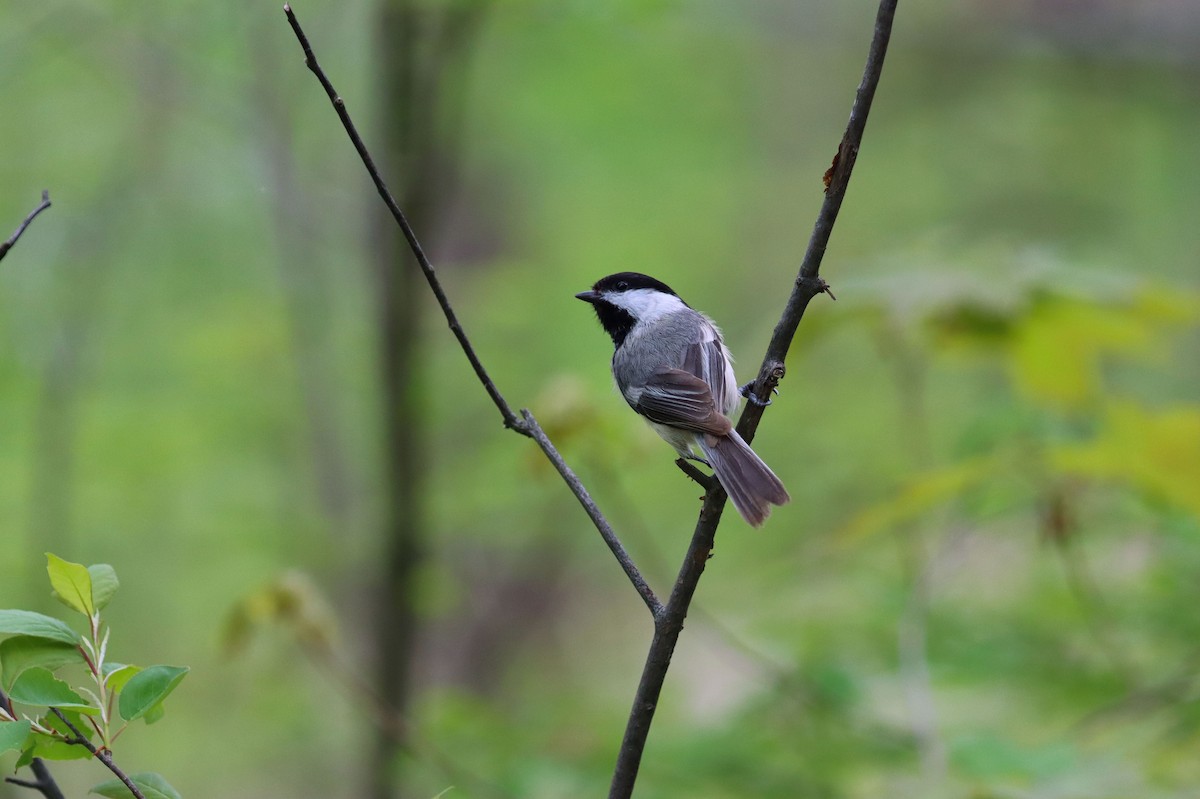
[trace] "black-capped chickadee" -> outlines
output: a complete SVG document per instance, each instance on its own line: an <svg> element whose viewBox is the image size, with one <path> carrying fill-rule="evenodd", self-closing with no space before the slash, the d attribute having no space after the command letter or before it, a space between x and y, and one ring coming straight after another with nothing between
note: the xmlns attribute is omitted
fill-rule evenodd
<svg viewBox="0 0 1200 799"><path fill-rule="evenodd" d="M780 480L737 433L729 417L739 405L740 394L729 353L715 324L707 317L691 308L661 281L640 273L626 272L606 276L575 297L593 305L600 322L615 344L611 370L622 396L682 457L701 461L710 465L741 516L755 528L767 518L771 505L782 505L791 499Z"/></svg>

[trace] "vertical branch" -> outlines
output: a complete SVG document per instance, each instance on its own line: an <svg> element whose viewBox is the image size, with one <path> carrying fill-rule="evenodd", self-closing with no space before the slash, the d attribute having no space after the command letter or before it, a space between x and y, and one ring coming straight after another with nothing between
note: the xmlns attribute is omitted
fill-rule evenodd
<svg viewBox="0 0 1200 799"><path fill-rule="evenodd" d="M419 331L422 322L418 271L395 266L403 261L405 242L397 229L372 216L369 284L373 286L378 373L382 419L383 505L380 534L383 549L371 624L375 655L375 690L385 708L402 717L408 717L417 637L415 578L425 550L425 504L423 500L427 446L420 421L425 415L419 389L422 373ZM435 201L428 182L412 172L426 170L432 159L432 123L437 108L423 105L432 77L418 44L427 15L408 0L378 3L376 48L379 78L377 139L383 143L382 162L395 165L402 179L398 192L404 207L420 224L432 217ZM398 757L408 745L406 728L392 728L375 737L370 757L368 795L374 799L388 799L396 794Z"/></svg>
<svg viewBox="0 0 1200 799"><path fill-rule="evenodd" d="M797 279L767 349L754 390L759 397L768 397L785 372L784 362L798 326L811 298L829 289L818 273L856 160L871 105L880 78L898 0L881 0L864 72L834 163L826 176L826 192ZM651 723L667 671L692 598L710 554L727 496L718 484L708 490L690 544L664 612L656 618L655 630L632 706L610 786L609 799L626 799L632 794ZM748 402L736 428L747 442L752 441L765 407Z"/></svg>
<svg viewBox="0 0 1200 799"><path fill-rule="evenodd" d="M423 398L424 370L420 337L423 316L422 273L418 269L396 267L404 263L411 233L379 216L371 217L372 259L370 281L375 288L386 495L382 523L383 556L378 597L374 607L374 633L377 655L375 684L385 707L403 716L408 715L417 645L416 575L426 549L426 478L430 447L423 432L428 414ZM430 8L412 0L388 0L379 5L377 52L380 66L377 140L383 143L382 160L401 176L398 208L405 208L418 227L431 228L441 200L438 190L444 184L438 168L441 161L437 126L449 102L439 88L446 76L459 64L482 6ZM377 799L386 799L395 793L397 756L407 743L403 729L377 737L372 757L370 794ZM449 27L456 35L441 35Z"/></svg>

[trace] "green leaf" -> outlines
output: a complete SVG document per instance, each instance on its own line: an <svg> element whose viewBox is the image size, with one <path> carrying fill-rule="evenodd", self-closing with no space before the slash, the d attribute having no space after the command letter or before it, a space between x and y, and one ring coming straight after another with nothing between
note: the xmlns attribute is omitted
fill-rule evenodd
<svg viewBox="0 0 1200 799"><path fill-rule="evenodd" d="M73 709L91 714L99 711L90 705L65 682L58 679L48 670L42 667L34 667L25 671L15 680L10 692L10 698L24 704Z"/></svg>
<svg viewBox="0 0 1200 799"><path fill-rule="evenodd" d="M0 753L23 750L27 747L31 731L31 722L27 720L0 723Z"/></svg>
<svg viewBox="0 0 1200 799"><path fill-rule="evenodd" d="M158 665L145 668L129 680L120 694L118 709L122 718L128 721L133 721L147 714L173 691L189 670L189 668Z"/></svg>
<svg viewBox="0 0 1200 799"><path fill-rule="evenodd" d="M129 775L130 779L139 789L147 799L181 799L180 795L160 774L149 772L143 772ZM131 799L134 794L118 779L113 779L94 786L89 792L113 799Z"/></svg>
<svg viewBox="0 0 1200 799"><path fill-rule="evenodd" d="M97 564L87 567L91 581L93 606L96 610L100 610L107 606L119 587L119 581L113 567L107 564Z"/></svg>
<svg viewBox="0 0 1200 799"><path fill-rule="evenodd" d="M92 586L91 577L87 568L81 564L66 561L51 553L46 553L47 561L47 569L55 597L72 609L90 617L95 609L92 597Z"/></svg>
<svg viewBox="0 0 1200 799"><path fill-rule="evenodd" d="M129 679L142 670L138 666L115 663L104 663L103 671L107 678L107 687L112 691L119 692L123 690Z"/></svg>
<svg viewBox="0 0 1200 799"><path fill-rule="evenodd" d="M35 732L32 736L32 745L23 754L17 765L24 765L35 756L52 760L71 760L92 758L92 753L82 744L69 744L58 738ZM69 737L74 737L75 733L55 713L48 713L39 720L41 725ZM60 710L63 714L79 732L88 738L92 739L92 728L79 713L71 710Z"/></svg>
<svg viewBox="0 0 1200 799"><path fill-rule="evenodd" d="M0 635L9 634L27 635L77 645L81 638L67 625L58 619L30 611L11 609L0 610Z"/></svg>
<svg viewBox="0 0 1200 799"><path fill-rule="evenodd" d="M33 667L42 667L52 672L61 666L84 662L83 657L77 646L58 641L28 636L14 636L0 642L0 672L3 678L1 684L5 690L11 690L13 684L24 671Z"/></svg>

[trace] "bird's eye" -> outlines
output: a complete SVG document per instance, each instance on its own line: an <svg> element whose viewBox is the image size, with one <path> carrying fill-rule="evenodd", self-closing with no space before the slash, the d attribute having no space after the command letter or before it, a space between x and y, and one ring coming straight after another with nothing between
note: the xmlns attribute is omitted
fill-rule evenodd
<svg viewBox="0 0 1200 799"><path fill-rule="evenodd" d="M616 285L617 290L623 291L629 289L629 284L625 281L619 281Z"/></svg>

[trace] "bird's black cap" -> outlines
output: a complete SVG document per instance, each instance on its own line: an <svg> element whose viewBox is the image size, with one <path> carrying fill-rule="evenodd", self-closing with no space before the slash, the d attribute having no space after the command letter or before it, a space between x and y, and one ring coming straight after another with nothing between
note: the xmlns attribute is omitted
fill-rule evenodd
<svg viewBox="0 0 1200 799"><path fill-rule="evenodd" d="M592 304L602 326L613 340L615 348L619 348L634 325L636 320L624 309L605 301L602 296L607 293L631 291L641 289L650 289L677 296L675 292L663 282L644 274L635 272L621 272L604 277L597 281L590 290L575 294L576 298Z"/></svg>
<svg viewBox="0 0 1200 799"><path fill-rule="evenodd" d="M677 296L675 292L663 282L644 274L635 272L621 272L604 277L595 283L590 291L582 292L574 296L580 299L594 304L600 299L600 295L607 292L617 292L641 289L652 289Z"/></svg>

